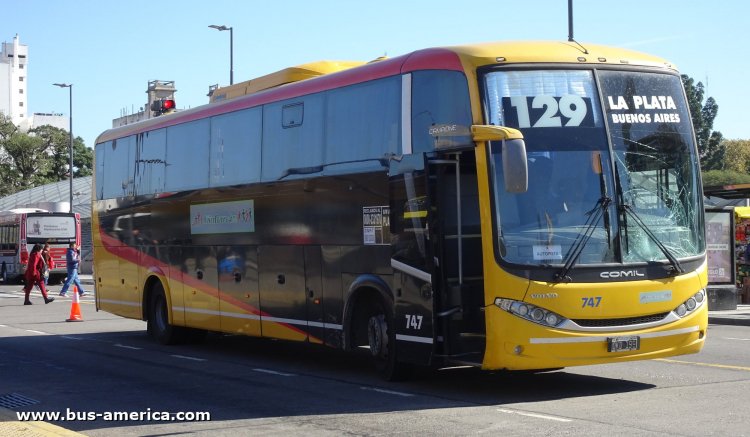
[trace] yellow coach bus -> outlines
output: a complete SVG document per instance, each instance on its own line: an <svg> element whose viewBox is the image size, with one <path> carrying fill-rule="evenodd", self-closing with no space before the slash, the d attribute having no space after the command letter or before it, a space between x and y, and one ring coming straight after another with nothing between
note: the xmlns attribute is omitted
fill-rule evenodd
<svg viewBox="0 0 750 437"><path fill-rule="evenodd" d="M367 63L324 62L301 65L217 91L211 104L103 132L97 140L93 210L94 258L97 308L126 317L147 320L150 333L162 343L175 343L197 332L212 331L316 343L349 350L367 350L384 376L395 380L415 365L471 365L486 369L544 369L655 358L698 352L704 344L707 326L705 239L699 165L694 133L680 76L673 65L657 57L616 48L566 42L499 42L423 50Z"/></svg>

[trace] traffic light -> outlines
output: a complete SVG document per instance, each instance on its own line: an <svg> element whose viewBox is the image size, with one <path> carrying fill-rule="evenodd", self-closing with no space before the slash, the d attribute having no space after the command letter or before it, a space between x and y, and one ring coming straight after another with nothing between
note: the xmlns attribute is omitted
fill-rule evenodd
<svg viewBox="0 0 750 437"><path fill-rule="evenodd" d="M176 109L175 106L175 101L172 99L161 99L153 102L151 106L151 110L155 112L154 116L157 116L172 112Z"/></svg>

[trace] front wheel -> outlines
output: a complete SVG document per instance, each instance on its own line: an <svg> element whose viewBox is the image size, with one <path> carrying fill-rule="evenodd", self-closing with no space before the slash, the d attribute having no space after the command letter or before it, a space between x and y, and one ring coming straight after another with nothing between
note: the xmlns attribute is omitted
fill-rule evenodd
<svg viewBox="0 0 750 437"><path fill-rule="evenodd" d="M410 375L411 366L397 361L396 346L396 340L393 311L387 311L387 308L381 301L374 306L367 321L367 333L370 352L375 361L376 368L378 372L385 380L392 381L397 381L405 379Z"/></svg>
<svg viewBox="0 0 750 437"><path fill-rule="evenodd" d="M147 327L148 333L160 343L166 345L179 343L181 335L181 329L170 324L168 316L168 306L163 286L160 282L157 282L152 290L149 307Z"/></svg>

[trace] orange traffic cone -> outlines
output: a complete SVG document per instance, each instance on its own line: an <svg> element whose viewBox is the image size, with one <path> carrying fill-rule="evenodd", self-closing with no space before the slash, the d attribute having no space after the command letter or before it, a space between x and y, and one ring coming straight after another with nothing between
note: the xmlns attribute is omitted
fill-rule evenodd
<svg viewBox="0 0 750 437"><path fill-rule="evenodd" d="M73 288L73 292L71 310L70 317L65 321L70 322L76 322L83 321L80 308L79 299L79 295L77 287L74 284Z"/></svg>

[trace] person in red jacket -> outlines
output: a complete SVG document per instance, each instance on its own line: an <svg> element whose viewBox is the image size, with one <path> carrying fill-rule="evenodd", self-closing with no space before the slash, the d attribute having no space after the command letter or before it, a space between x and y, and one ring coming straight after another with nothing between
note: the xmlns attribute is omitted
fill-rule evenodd
<svg viewBox="0 0 750 437"><path fill-rule="evenodd" d="M25 298L24 305L31 305L32 303L29 298L30 292L34 285L38 286L44 298L46 305L55 299L48 296L42 275L42 271L44 267L44 261L41 254L42 246L35 243L30 254L25 275L25 285L23 290L25 294Z"/></svg>

